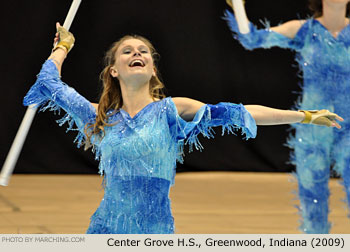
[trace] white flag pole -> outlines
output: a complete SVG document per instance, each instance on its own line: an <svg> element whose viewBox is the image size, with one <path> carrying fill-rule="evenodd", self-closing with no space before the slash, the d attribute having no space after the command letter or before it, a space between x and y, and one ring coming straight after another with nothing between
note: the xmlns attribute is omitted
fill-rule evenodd
<svg viewBox="0 0 350 252"><path fill-rule="evenodd" d="M7 186L10 178L12 174L22 148L27 135L33 120L36 113L37 109L35 105L30 105L27 110L14 140L11 147L1 171L0 176L0 186ZM63 27L69 30L81 2L81 0L73 0L71 6L64 22Z"/></svg>

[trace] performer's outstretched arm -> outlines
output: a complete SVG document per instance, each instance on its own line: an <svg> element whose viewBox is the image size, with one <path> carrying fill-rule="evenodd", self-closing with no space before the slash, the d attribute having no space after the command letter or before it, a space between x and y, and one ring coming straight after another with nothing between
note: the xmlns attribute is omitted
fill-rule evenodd
<svg viewBox="0 0 350 252"><path fill-rule="evenodd" d="M295 44L294 46L293 40L300 28L304 24L305 20L294 20L290 21L278 26L272 27L267 26L265 29L258 29L251 23L249 21L246 14L245 9L242 3L241 4L242 0L226 0L227 4L231 6L235 14L226 10L224 19L226 20L231 30L234 34L234 37L247 49L251 50L257 48L269 48L275 46L283 48L288 48L295 49ZM233 5L231 4L236 2L240 2L240 4ZM241 28L243 27L249 27L249 29ZM236 5L240 6L240 8L236 8Z"/></svg>
<svg viewBox="0 0 350 252"><path fill-rule="evenodd" d="M54 47L47 61L44 63L35 83L30 89L24 98L23 103L26 106L34 104L44 110L49 109L53 111L63 109L67 114L62 119L57 122L61 125L68 121L68 130L75 129L74 123L79 131L78 139L78 146L85 137L84 133L85 125L88 123L94 123L96 116L96 107L72 88L62 82L60 74L62 65L68 53L74 45L75 40L73 35L58 23L56 24L57 32L54 41Z"/></svg>
<svg viewBox="0 0 350 252"><path fill-rule="evenodd" d="M332 113L327 110L319 110L309 111L303 110L297 111L276 109L264 106L258 105L244 105L247 110L253 117L258 125L277 125L281 124L304 123L308 123L326 126L330 127L334 127L341 128L337 121L343 121L343 118L334 113Z"/></svg>
<svg viewBox="0 0 350 252"><path fill-rule="evenodd" d="M278 125L282 124L303 123L309 123L331 127L335 127L340 128L340 126L335 120L342 121L344 119L337 115L326 110L314 111L303 111L281 110L259 105L244 105L244 107L251 115L254 119L257 125ZM172 98L177 108L179 114L183 119L188 120L192 120L195 115L200 108L206 104L192 99L186 98L179 98Z"/></svg>

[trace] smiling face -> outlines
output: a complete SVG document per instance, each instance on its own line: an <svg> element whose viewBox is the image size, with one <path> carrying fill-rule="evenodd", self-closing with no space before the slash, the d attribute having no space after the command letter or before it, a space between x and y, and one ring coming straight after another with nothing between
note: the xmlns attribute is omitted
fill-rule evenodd
<svg viewBox="0 0 350 252"><path fill-rule="evenodd" d="M122 82L126 83L130 82L143 84L148 83L152 76L155 75L154 64L152 56L151 49L142 41L138 39L125 39L120 45L115 54L115 62L110 72L112 76L118 78Z"/></svg>

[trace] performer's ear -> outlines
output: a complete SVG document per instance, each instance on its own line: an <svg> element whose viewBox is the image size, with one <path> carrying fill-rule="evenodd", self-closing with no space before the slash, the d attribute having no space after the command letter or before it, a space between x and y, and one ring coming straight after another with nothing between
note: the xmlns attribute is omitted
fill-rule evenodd
<svg viewBox="0 0 350 252"><path fill-rule="evenodd" d="M110 73L113 77L117 78L118 76L119 75L117 70L113 67L110 68Z"/></svg>

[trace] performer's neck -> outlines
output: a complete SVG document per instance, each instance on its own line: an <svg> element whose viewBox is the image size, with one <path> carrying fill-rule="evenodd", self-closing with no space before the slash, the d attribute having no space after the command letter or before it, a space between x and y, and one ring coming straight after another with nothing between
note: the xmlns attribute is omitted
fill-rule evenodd
<svg viewBox="0 0 350 252"><path fill-rule="evenodd" d="M317 19L332 33L333 36L336 35L349 24L349 20L346 16L346 9L347 5L345 4L329 3L325 1L323 1L323 15Z"/></svg>

